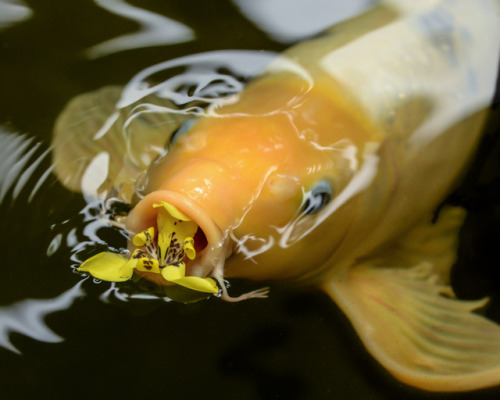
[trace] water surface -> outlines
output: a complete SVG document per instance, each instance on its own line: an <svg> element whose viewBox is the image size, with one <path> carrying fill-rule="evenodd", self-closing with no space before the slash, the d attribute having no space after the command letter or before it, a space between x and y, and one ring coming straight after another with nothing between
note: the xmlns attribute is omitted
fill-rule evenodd
<svg viewBox="0 0 500 400"><path fill-rule="evenodd" d="M1 398L107 398L138 399L161 396L172 399L354 399L423 398L470 399L472 394L439 395L423 393L396 382L365 352L345 317L326 295L312 288L300 290L275 286L269 299L230 304L213 299L188 305L140 298L123 300L110 283L99 283L75 273L75 249L96 235L119 245L121 239L111 227L98 229L90 223L96 204L88 204L80 194L68 192L50 172L49 144L54 121L66 103L74 96L109 85L125 85L136 73L161 62L203 52L233 50L279 52L293 42L315 34L329 24L370 3L366 1L351 2L350 9L342 9L340 1L297 1L285 9L283 1L189 1L58 0L13 2L0 1L0 15L5 16L0 22L0 186L2 277L0 281L0 354ZM498 228L500 219L499 190L500 147L498 143L498 124L494 121L465 182L449 201L466 206L470 212L462 234L460 257L453 276L458 294L469 299L491 295L490 316L500 322L500 282L497 249L500 239ZM499 398L499 388L474 393L474 399ZM256 288L251 283L233 282L235 293Z"/></svg>

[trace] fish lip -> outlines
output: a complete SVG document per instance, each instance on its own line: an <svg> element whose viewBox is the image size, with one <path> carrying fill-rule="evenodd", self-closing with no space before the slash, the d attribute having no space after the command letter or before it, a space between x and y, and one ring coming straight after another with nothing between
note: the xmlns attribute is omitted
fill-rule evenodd
<svg viewBox="0 0 500 400"><path fill-rule="evenodd" d="M189 260L186 264L186 275L204 278L210 275L215 268L226 260L228 250L222 232L202 206L190 198L180 193L167 190L159 190L150 193L140 200L130 212L127 220L126 227L133 235L142 231L152 226L156 226L156 220L158 209L153 207L153 204L157 204L164 201L172 205L195 222L205 235L207 241L207 245L200 253L193 262ZM129 250L136 249L131 240L129 241ZM158 281L159 274L153 274L158 276L151 280ZM150 273L146 273L147 277L153 278ZM164 284L169 284L161 278Z"/></svg>

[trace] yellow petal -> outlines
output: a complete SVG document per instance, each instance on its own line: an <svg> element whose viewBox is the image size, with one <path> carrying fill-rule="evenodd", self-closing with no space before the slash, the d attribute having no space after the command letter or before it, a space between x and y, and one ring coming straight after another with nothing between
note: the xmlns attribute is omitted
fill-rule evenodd
<svg viewBox="0 0 500 400"><path fill-rule="evenodd" d="M178 285L197 291L208 293L218 293L219 289L214 279L210 278L202 278L191 276L185 276L185 266L186 265L182 264L178 267L170 265L162 269L161 273L164 278L165 279Z"/></svg>
<svg viewBox="0 0 500 400"><path fill-rule="evenodd" d="M189 219L185 220L179 219L179 215L174 212L172 216L171 210L167 210L163 205L171 206L168 203L162 202L164 204L154 204L153 207L161 207L158 212L157 216L158 236L158 241L160 265L164 265L174 233L178 244L184 246L185 241L189 236L192 242L191 249L188 244L188 258L194 259L196 254L194 250L194 242L192 238L198 228L197 224ZM173 257L172 261L181 261L181 259L177 259L175 255L177 253L183 259L183 255L179 253L180 249L171 249L171 257Z"/></svg>
<svg viewBox="0 0 500 400"><path fill-rule="evenodd" d="M135 235L133 239L133 243L134 245L139 247L147 245L153 242L154 234L155 234L154 227L151 227L146 230L142 232Z"/></svg>
<svg viewBox="0 0 500 400"><path fill-rule="evenodd" d="M174 206L164 201L161 201L160 204L153 204L153 207L156 208L163 207L170 215L176 219L183 221L191 221L191 219L190 218L180 211Z"/></svg>
<svg viewBox="0 0 500 400"><path fill-rule="evenodd" d="M170 244L172 234L174 230L174 224L175 220L163 209L160 209L157 215L158 237L158 246L160 250L160 261L163 266Z"/></svg>
<svg viewBox="0 0 500 400"><path fill-rule="evenodd" d="M195 222L191 221L178 221L178 222L175 226L175 228L176 236L180 243L178 244L184 244L185 240L189 238L193 240L193 236L194 236L198 228L198 226Z"/></svg>
<svg viewBox="0 0 500 400"><path fill-rule="evenodd" d="M189 259L194 260L196 256L196 252L194 246L194 239L191 237L187 237L184 241L184 243L183 248L186 255Z"/></svg>
<svg viewBox="0 0 500 400"><path fill-rule="evenodd" d="M174 281L181 279L185 277L185 264L181 262L180 266L170 265L162 269L161 274L165 280L173 282Z"/></svg>
<svg viewBox="0 0 500 400"><path fill-rule="evenodd" d="M134 268L138 260L128 258L119 254L108 252L102 252L92 257L81 264L77 270L81 271L88 272L94 277L101 280L119 282L128 280L132 277Z"/></svg>
<svg viewBox="0 0 500 400"><path fill-rule="evenodd" d="M213 293L215 294L219 292L219 289L214 279L210 278L201 278L192 276L188 276L175 281L174 283L178 285L186 287L193 290L208 293Z"/></svg>
<svg viewBox="0 0 500 400"><path fill-rule="evenodd" d="M141 271L156 273L160 273L159 265L158 260L150 258L144 257L137 260L136 270Z"/></svg>

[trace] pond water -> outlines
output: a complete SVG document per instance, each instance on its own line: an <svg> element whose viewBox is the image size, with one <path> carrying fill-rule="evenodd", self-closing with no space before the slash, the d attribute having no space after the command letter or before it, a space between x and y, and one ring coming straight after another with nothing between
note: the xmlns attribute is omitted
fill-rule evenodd
<svg viewBox="0 0 500 400"><path fill-rule="evenodd" d="M0 280L0 399L54 398L104 398L139 399L159 396L172 399L385 399L399 397L414 399L470 399L472 394L429 394L399 384L368 355L345 317L326 294L312 288L299 289L273 285L270 298L232 304L213 299L187 304L165 301L133 289L117 291L111 283L95 281L73 271L88 243L102 240L121 241L114 230L93 224L97 205L64 188L51 173L49 148L55 120L67 102L79 94L110 85L125 85L138 73L159 63L204 52L226 51L199 61L216 70L223 54L234 61L243 49L252 58L238 83L259 72L266 58L367 6L371 1L347 2L294 0L291 5L284 1L244 0L193 1L53 0L48 2L0 0L0 188L2 276ZM461 236L459 260L453 271L453 282L459 297L470 298L491 297L488 315L500 323L500 273L498 252L500 213L500 154L498 118L491 120L486 137L464 183L450 196L450 202L467 207L469 214ZM475 399L499 398L500 389L496 388L473 393ZM256 289L254 283L233 281L235 292ZM175 76L175 68L164 73Z"/></svg>

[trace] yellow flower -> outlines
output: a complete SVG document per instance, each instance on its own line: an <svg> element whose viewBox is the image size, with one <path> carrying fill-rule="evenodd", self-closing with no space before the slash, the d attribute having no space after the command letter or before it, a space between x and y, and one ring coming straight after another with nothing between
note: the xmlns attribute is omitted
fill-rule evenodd
<svg viewBox="0 0 500 400"><path fill-rule="evenodd" d="M214 279L210 278L202 278L185 275L186 265L184 261L186 257L193 261L197 257L193 238L198 228L196 223L172 205L162 201L159 205L154 203L153 208L159 208L157 216L157 236L155 237L155 228L151 227L133 237L133 244L138 247L130 258L110 252L102 252L82 263L78 270L88 272L94 277L102 280L120 282L131 278L134 270L161 274L165 280L193 290L209 293L218 293L219 289Z"/></svg>
<svg viewBox="0 0 500 400"><path fill-rule="evenodd" d="M157 216L157 223L159 232L158 237L158 259L161 266L174 265L179 266L186 254L185 248L188 248L188 258L194 259L196 255L194 248L194 242L193 237L198 228L197 224L171 205L163 201L159 204L154 204L153 208L159 208Z"/></svg>

